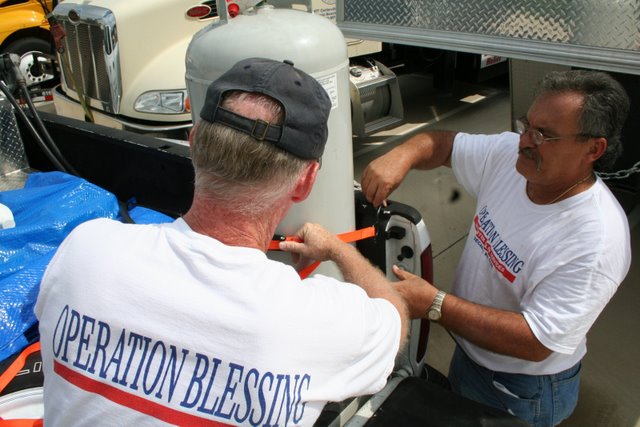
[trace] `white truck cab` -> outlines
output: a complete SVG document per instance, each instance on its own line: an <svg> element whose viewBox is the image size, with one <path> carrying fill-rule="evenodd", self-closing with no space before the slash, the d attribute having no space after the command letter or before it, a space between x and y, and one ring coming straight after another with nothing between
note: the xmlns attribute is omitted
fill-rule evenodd
<svg viewBox="0 0 640 427"><path fill-rule="evenodd" d="M192 123L185 81L185 53L193 35L202 28L219 20L216 1L162 0L68 0L60 3L54 10L54 16L65 34L57 43L61 74L61 83L54 91L54 103L57 114L68 117L136 132L185 140ZM335 22L335 1L314 0L300 5L288 3L295 8L312 8L312 12ZM347 40L350 57L380 51L382 43L362 40Z"/></svg>
<svg viewBox="0 0 640 427"><path fill-rule="evenodd" d="M54 17L66 33L57 46L61 72L61 85L54 90L54 104L58 114L77 119L91 121L111 127L141 132L179 135L190 126L190 115L184 79L184 54L193 34L217 18L214 1L201 2L198 6L207 6L199 16L189 16L188 12L193 3L182 0L90 0L86 1L64 1L54 9Z"/></svg>

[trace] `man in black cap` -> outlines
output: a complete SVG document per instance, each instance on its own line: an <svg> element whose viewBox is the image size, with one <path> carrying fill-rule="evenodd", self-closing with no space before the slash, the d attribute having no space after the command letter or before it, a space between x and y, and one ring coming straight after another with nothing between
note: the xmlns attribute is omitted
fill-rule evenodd
<svg viewBox="0 0 640 427"><path fill-rule="evenodd" d="M45 373L45 419L48 425L71 425L80 420L91 425L134 425L150 417L175 425L312 425L327 401L339 401L351 396L375 393L384 386L407 331L407 306L384 276L351 246L344 243L317 225L305 225L297 235L304 243L284 242L280 246L302 259L333 260L349 283L318 275L302 280L293 267L268 259L265 254L277 226L293 204L304 200L312 189L328 134L327 124L331 103L321 84L289 63L252 57L239 63L209 86L201 119L192 132L191 145L196 180L193 204L187 214L168 225L127 225L103 219L82 224L66 239L45 273L37 305Z"/></svg>

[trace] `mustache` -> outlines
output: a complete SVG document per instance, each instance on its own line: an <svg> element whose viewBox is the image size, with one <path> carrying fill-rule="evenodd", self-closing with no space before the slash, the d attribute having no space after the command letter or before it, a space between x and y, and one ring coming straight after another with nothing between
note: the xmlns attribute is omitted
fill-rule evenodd
<svg viewBox="0 0 640 427"><path fill-rule="evenodd" d="M537 171L540 171L541 169L542 160L537 151L537 150L530 148L519 148L518 153L522 155L528 159L533 160L536 162L537 167Z"/></svg>

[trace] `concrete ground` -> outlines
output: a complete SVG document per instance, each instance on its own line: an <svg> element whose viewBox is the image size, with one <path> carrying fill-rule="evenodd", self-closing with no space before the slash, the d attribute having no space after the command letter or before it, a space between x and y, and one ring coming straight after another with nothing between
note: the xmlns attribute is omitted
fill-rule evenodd
<svg viewBox="0 0 640 427"><path fill-rule="evenodd" d="M631 271L590 332L588 338L588 353L584 361L581 391L578 406L573 415L560 425L564 427L640 427L640 342L636 328L640 327L640 288L638 284L640 276L640 263L634 260ZM419 127L416 123L427 122L426 128L458 130L474 133L494 133L510 129L510 98L507 85L487 87L456 84L452 94L444 95L433 92L428 76L414 75L399 76L405 103L411 104L412 108L404 107L412 113L403 135L395 137L383 132L368 138L358 138L354 143L354 163L355 179L359 180L363 170L369 162L399 143ZM400 187L392 194L392 199L412 206L420 211L430 233L434 257L434 281L438 287L449 291L455 269L462 250L474 208L474 200L463 191L448 168L425 172L412 171ZM454 344L445 330L437 325L431 328L427 362L446 375ZM640 250L640 230L636 226L632 231L633 254ZM475 95L486 98L473 104L458 102L459 98Z"/></svg>

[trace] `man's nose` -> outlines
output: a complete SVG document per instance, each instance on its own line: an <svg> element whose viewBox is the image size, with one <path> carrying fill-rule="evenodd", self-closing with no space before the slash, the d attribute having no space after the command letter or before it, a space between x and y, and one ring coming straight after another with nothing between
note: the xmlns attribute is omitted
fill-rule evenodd
<svg viewBox="0 0 640 427"><path fill-rule="evenodd" d="M529 148L534 148L538 146L534 143L533 135L530 129L527 129L526 131L520 134L520 140L519 144L520 148L526 147Z"/></svg>

